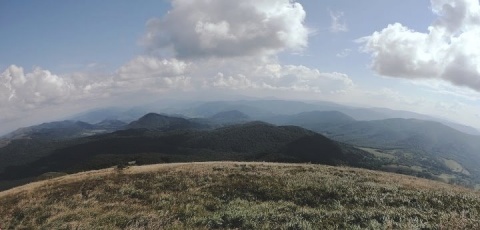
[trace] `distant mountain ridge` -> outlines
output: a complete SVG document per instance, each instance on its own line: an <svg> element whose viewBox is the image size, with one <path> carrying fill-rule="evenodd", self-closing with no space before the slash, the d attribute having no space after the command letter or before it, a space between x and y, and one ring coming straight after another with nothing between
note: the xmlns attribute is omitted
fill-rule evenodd
<svg viewBox="0 0 480 230"><path fill-rule="evenodd" d="M21 128L2 137L5 139L20 139L24 138L29 139L33 138L40 139L67 139L93 135L101 133L109 132L114 131L124 126L125 124L124 122L111 120L109 121L104 121L97 124L90 124L85 122L79 121L66 120L64 121L60 121L45 123L38 125L29 127Z"/></svg>
<svg viewBox="0 0 480 230"><path fill-rule="evenodd" d="M306 162L355 165L359 162L358 167L370 167L470 186L480 185L480 171L476 165L480 165L480 136L466 134L440 122L408 118L391 118L379 120L357 120L358 116L371 115L385 116L396 111L387 111L382 115L382 109L362 109L337 105L329 103L301 103L276 100L254 101L195 103L191 109L181 109L191 114L193 118L188 117L180 111L170 110L169 115L154 113L147 113L128 124L119 120L103 120L94 124L78 121L63 121L47 123L17 130L0 140L0 173L10 171L8 178L16 178L16 175L34 176L47 169L72 172L76 170L101 168L134 160L143 164L164 162L216 160L250 160L292 162ZM315 155L322 148L328 150L331 154ZM355 117L340 111L360 111ZM318 110L302 111L310 108L318 108ZM410 116L408 112L399 116ZM43 169L39 171L30 171L38 168ZM339 110L321 110L327 108ZM201 114L205 116L193 116Z"/></svg>
<svg viewBox="0 0 480 230"><path fill-rule="evenodd" d="M146 115L133 124L135 128L142 127L141 129L129 129L80 139L75 141L55 143L50 142L38 143L39 147L44 148L50 146L42 156L38 156L33 161L20 165L9 165L0 175L0 180L8 181L15 180L23 180L36 177L49 172L74 172L109 167L135 160L138 164L149 164L167 162L182 162L216 160L235 160L289 162L306 162L338 165L336 164L349 165L370 168L375 168L378 162L370 153L338 143L314 132L293 126L277 126L262 122L251 122L223 127L212 130L206 130L190 129L185 129L184 123L190 125L186 119L168 117L152 113ZM152 125L153 129L144 129L148 125Z"/></svg>
<svg viewBox="0 0 480 230"><path fill-rule="evenodd" d="M237 110L230 110L228 111L223 111L213 115L213 116L208 117L208 121L209 120L216 123L223 124L233 124L244 123L250 121L251 119L249 116Z"/></svg>
<svg viewBox="0 0 480 230"><path fill-rule="evenodd" d="M327 126L334 126L348 123L357 121L355 119L347 115L337 111L311 111L307 112L303 112L298 114L290 115L286 115L274 117L267 119L267 121L277 124L282 125L282 124L302 126L307 124L310 129L312 125Z"/></svg>
<svg viewBox="0 0 480 230"><path fill-rule="evenodd" d="M236 110L248 116L252 120L260 120L269 121L274 117L297 114L305 112L318 111L337 111L349 116L357 120L379 120L395 118L430 120L440 122L448 126L468 134L480 136L480 131L472 127L455 123L447 120L413 112L380 108L366 108L342 105L330 102L318 101L311 101L307 102L297 101L273 100L255 100L222 101L210 101L206 102L196 101L180 101L170 102L166 101L128 108L101 108L73 116L71 120L78 120L90 123L97 123L106 119L115 119L130 122L139 118L148 112L164 113L171 114L181 114L184 116L194 118L208 118L213 116L218 113Z"/></svg>
<svg viewBox="0 0 480 230"><path fill-rule="evenodd" d="M137 120L132 122L125 127L125 129L148 129L165 131L181 129L196 129L207 128L207 126L199 123L193 122L187 119L178 117L173 117L159 114L155 113L148 113Z"/></svg>
<svg viewBox="0 0 480 230"><path fill-rule="evenodd" d="M268 121L275 117L287 115L293 115L305 112L320 111L335 111L340 112L356 120L380 120L393 118L416 119L437 121L457 130L468 134L480 136L480 131L474 128L431 116L407 111L387 109L385 108L365 108L341 105L335 103L318 101L314 102L288 101L280 100L242 100L238 101L220 101L200 103L199 105L187 109L173 110L178 113L193 117L208 117L220 112L230 110L237 110L247 115L253 120L263 120Z"/></svg>
<svg viewBox="0 0 480 230"><path fill-rule="evenodd" d="M450 127L438 122L413 119L403 119L398 118L373 121L360 121L332 127L323 127L325 128L314 127L315 131L323 133L332 138L339 141L355 145L373 147L385 149L405 149L417 154L425 153L437 158L450 159L454 160L468 169L477 179L480 178L480 171L477 166L480 165L480 137L463 133Z"/></svg>

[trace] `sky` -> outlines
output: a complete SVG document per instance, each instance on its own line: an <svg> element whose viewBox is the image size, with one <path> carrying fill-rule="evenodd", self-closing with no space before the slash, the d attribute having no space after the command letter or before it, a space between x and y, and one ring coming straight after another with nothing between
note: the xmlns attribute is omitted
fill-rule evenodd
<svg viewBox="0 0 480 230"><path fill-rule="evenodd" d="M123 106L138 105L161 99L204 99L219 100L230 95L245 95L250 97L328 101L364 107L381 107L427 114L480 128L480 4L478 0L367 0L363 1L335 0L314 1L308 0L144 0L140 1L110 0L60 1L6 0L0 2L0 134L25 126L61 118L90 109L105 106Z"/></svg>

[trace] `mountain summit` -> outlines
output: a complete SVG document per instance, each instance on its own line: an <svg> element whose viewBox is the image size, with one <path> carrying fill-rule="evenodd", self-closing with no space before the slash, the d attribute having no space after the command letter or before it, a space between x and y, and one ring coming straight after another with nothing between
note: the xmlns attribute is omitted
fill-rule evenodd
<svg viewBox="0 0 480 230"><path fill-rule="evenodd" d="M130 123L125 127L128 129L145 129L165 131L175 130L182 129L199 129L205 126L191 121L184 118L176 117L172 117L155 113L148 113L139 119Z"/></svg>

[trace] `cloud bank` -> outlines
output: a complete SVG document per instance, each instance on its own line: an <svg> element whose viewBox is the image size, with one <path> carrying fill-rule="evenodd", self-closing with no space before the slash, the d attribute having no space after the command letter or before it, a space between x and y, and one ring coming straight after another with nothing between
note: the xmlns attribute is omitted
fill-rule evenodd
<svg viewBox="0 0 480 230"><path fill-rule="evenodd" d="M432 12L439 17L427 29L428 33L415 31L399 23L390 24L382 30L375 32L372 35L356 40L363 44L363 50L372 56L372 69L380 75L394 77L413 79L424 78L440 79L451 83L457 86L465 86L480 92L480 44L478 40L480 36L480 5L478 0L431 0L431 6Z"/></svg>

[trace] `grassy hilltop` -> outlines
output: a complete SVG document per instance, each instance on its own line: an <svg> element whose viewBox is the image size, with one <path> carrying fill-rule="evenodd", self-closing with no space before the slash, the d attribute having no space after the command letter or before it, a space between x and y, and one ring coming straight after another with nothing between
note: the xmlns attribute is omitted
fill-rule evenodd
<svg viewBox="0 0 480 230"><path fill-rule="evenodd" d="M480 229L480 194L471 190L428 180L401 175L351 168L304 164L215 162L200 163L184 163L129 167L124 169L113 168L70 175L30 184L0 193L0 228L5 229L221 229Z"/></svg>

